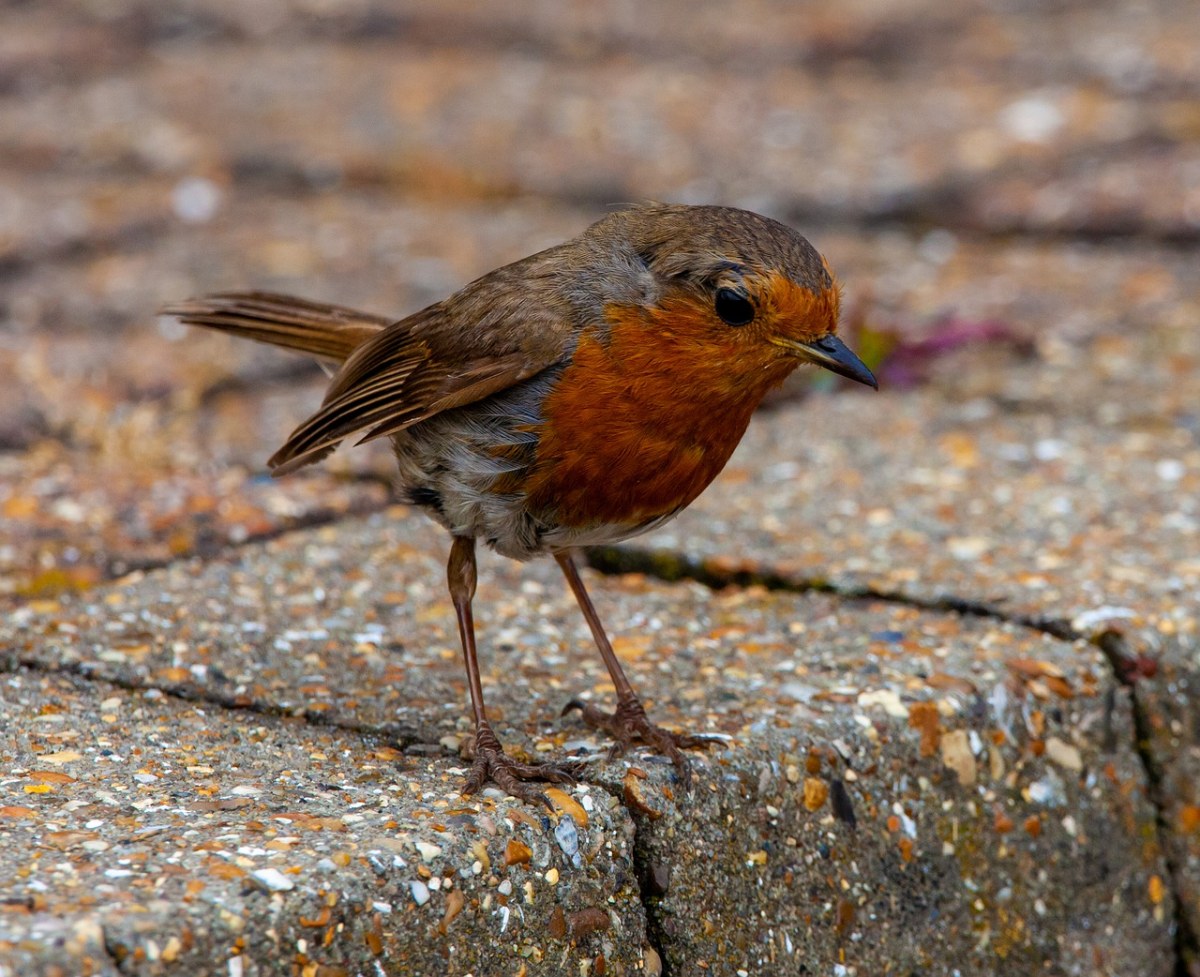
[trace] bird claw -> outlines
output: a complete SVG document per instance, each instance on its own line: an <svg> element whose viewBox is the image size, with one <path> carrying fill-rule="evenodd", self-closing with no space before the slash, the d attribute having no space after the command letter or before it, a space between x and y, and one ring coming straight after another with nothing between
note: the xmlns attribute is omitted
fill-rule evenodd
<svg viewBox="0 0 1200 977"><path fill-rule="evenodd" d="M573 698L564 706L561 716L578 709L585 724L608 733L615 740L608 756L616 758L635 745L642 744L670 760L685 787L690 790L692 777L690 764L682 749L706 748L713 741L711 737L673 732L651 723L643 707L636 695L618 700L617 708L612 712L607 712L579 698Z"/></svg>
<svg viewBox="0 0 1200 977"><path fill-rule="evenodd" d="M477 793L490 781L506 793L523 801L542 804L553 814L554 808L547 795L532 784L574 784L580 771L578 764L531 764L518 761L505 754L499 741L489 726L483 726L475 733L474 756L471 771L461 793L467 795Z"/></svg>

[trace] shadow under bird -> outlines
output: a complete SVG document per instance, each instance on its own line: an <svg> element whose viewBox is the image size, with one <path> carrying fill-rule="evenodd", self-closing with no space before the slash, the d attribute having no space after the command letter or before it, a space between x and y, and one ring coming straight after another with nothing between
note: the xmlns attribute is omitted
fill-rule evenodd
<svg viewBox="0 0 1200 977"><path fill-rule="evenodd" d="M839 291L823 257L801 235L774 220L734 208L652 204L613 212L569 241L492 271L443 300L399 320L281 295L254 292L220 294L173 304L162 310L184 321L302 352L336 366L322 404L268 461L277 476L322 459L347 438L392 440L404 497L450 531L448 581L463 650L475 728L474 761L463 792L476 792L490 781L518 798L546 800L538 783L569 783L577 769L569 763L524 763L507 756L488 721L478 667L472 610L476 581L476 540L517 561L549 554L557 561L586 619L617 692L612 713L576 699L565 707L614 738L617 751L639 742L670 758L686 782L690 773L681 749L702 746L706 738L671 732L652 723L620 666L579 573L573 551L580 546L618 542L662 525L694 500L725 466L763 396L803 363L812 363L861 383L878 386L871 372L837 336Z"/></svg>

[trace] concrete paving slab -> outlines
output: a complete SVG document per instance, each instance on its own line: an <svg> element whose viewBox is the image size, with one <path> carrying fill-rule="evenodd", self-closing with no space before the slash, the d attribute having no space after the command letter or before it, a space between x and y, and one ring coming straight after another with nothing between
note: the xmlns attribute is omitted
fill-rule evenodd
<svg viewBox="0 0 1200 977"><path fill-rule="evenodd" d="M630 923L673 972L788 972L844 966L847 973L879 973L886 966L1019 974L1046 965L1083 973L1098 959L1113 973L1172 973L1174 909L1127 700L1099 651L1007 623L924 612L898 604L660 584L638 576L590 581L624 662L662 722L731 737L696 763L698 784L690 797L661 760L639 754L605 763L605 742L556 712L571 694L612 694L555 568L486 560L478 603L485 685L502 736L520 756L591 756L585 783L573 795L620 799L604 837L630 837L638 903ZM483 812L497 801L455 799L466 708L449 604L442 591L440 531L396 511L247 547L209 564L182 563L57 603L26 606L0 632L18 667L10 678L19 688L86 678L98 691L57 715L103 710L106 699L134 697L184 713L218 772L202 774L217 799L235 797L236 763L274 763L271 744L242 753L238 744L284 731L335 743L342 784L354 784L384 824L412 781L468 814L436 837L466 852ZM51 782L32 808L24 774L8 785L17 824L38 847L49 844L43 821L54 810L56 831L100 830L54 806L70 796ZM463 946L454 930L442 937L402 916L384 918L383 973L413 959ZM335 749L305 745L279 762L304 782L274 780L273 801L290 809L312 794ZM563 949L552 934L594 921L547 905L546 934L523 961L529 973L555 973ZM594 918L621 948L597 949L596 936L575 936L576 951L653 970L639 944ZM158 758L144 792L194 791L198 774ZM275 910L275 932L301 934L311 960L323 960L288 902ZM40 770L73 744L24 746L16 768ZM495 950L495 918L463 915L461 935ZM38 728L36 695L10 714L14 729ZM36 914L14 922L12 945L36 940ZM350 811L359 794L336 792L319 816ZM88 755L61 764L71 777L99 761ZM260 973L282 972L283 961L257 958L246 946ZM232 807L221 818L263 820L263 812ZM327 758L305 769L301 750L312 748ZM97 854L106 871L122 850ZM155 742L143 728L129 742Z"/></svg>
<svg viewBox="0 0 1200 977"><path fill-rule="evenodd" d="M633 860L632 827L615 797L596 787L575 788L556 819L500 797L465 803L457 795L452 763L403 756L382 742L371 746L356 735L299 722L253 721L149 690L142 692L73 677L21 670L5 675L3 709L6 736L0 829L4 837L0 969L6 977L59 974L413 974L517 972L560 973L606 960L612 972L639 973L647 943Z"/></svg>

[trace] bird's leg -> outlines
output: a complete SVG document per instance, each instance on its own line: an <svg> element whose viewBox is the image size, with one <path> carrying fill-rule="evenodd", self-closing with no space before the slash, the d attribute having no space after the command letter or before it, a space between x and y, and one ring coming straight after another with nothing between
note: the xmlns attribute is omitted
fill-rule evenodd
<svg viewBox="0 0 1200 977"><path fill-rule="evenodd" d="M585 723L608 732L616 740L612 754L617 755L636 743L643 743L669 758L685 783L690 782L690 769L681 749L708 746L709 740L703 737L675 733L651 723L640 700L628 680L614 652L593 604L586 590L571 552L559 551L555 556L588 624L602 658L614 684L617 697L617 708L610 714L583 700L573 699L564 707L563 716L575 708L579 710Z"/></svg>
<svg viewBox="0 0 1200 977"><path fill-rule="evenodd" d="M575 782L570 767L545 764L524 764L506 755L486 717L476 650L472 609L477 577L474 537L454 536L447 568L450 595L455 608L470 692L475 730L474 759L471 771L463 792L468 794L477 792L490 780L509 794L527 801L539 801L550 807L549 801L541 791L524 783L530 781L567 784Z"/></svg>

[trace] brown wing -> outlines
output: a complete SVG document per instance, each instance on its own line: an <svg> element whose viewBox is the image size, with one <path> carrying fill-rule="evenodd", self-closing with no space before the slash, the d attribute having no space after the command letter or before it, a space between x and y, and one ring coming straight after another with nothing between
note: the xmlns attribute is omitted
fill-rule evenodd
<svg viewBox="0 0 1200 977"><path fill-rule="evenodd" d="M325 457L346 437L365 431L357 444L392 434L448 409L473 403L536 374L554 361L553 356L542 362L530 362L523 354L454 366L438 360L426 342L400 330L388 331L363 346L338 372L320 410L298 427L268 462L274 475L283 475Z"/></svg>
<svg viewBox="0 0 1200 977"><path fill-rule="evenodd" d="M242 293L222 293L166 306L161 313L178 316L184 323L225 331L258 341L311 354L341 364L357 348L395 320L343 307L313 302L289 296L263 292Z"/></svg>
<svg viewBox="0 0 1200 977"><path fill-rule="evenodd" d="M363 431L359 443L395 433L444 411L479 401L531 377L571 354L580 308L545 279L556 269L553 249L489 273L450 298L387 327L357 348L334 376L320 410L299 427L269 461L273 474L282 475L323 458L343 439Z"/></svg>

